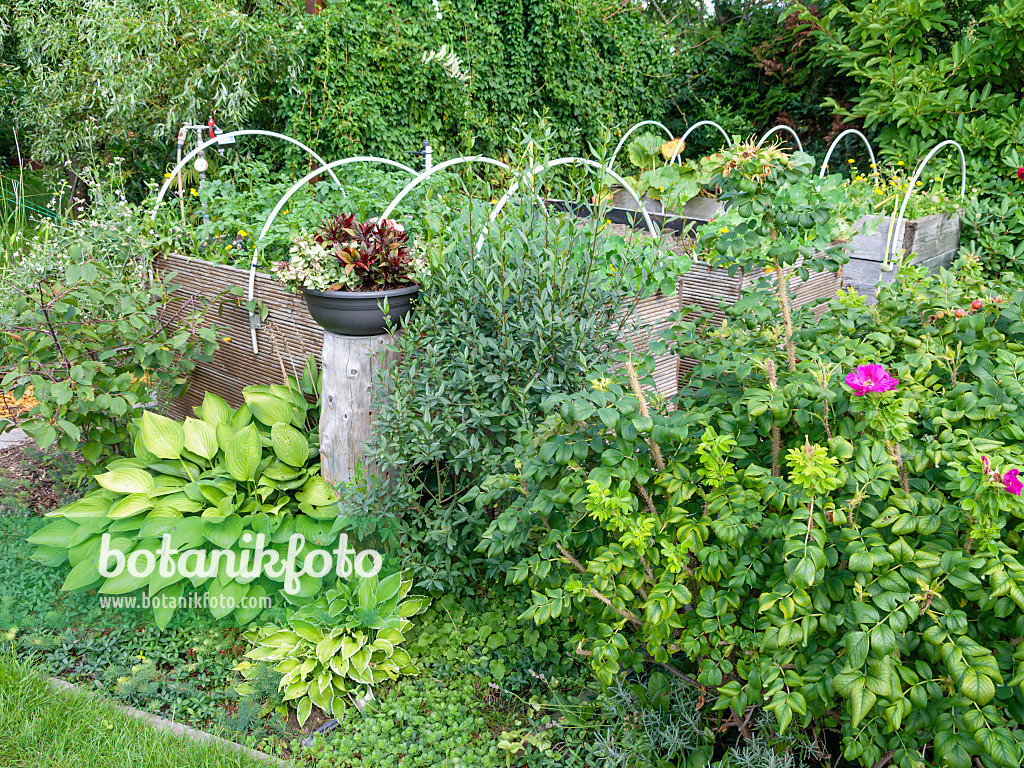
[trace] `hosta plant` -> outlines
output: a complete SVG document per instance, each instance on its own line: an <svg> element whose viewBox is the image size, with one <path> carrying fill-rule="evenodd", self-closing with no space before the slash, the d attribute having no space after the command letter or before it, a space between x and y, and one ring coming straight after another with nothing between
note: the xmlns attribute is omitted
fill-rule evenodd
<svg viewBox="0 0 1024 768"><path fill-rule="evenodd" d="M246 636L253 647L245 654L251 660L272 664L281 675L280 688L285 700L295 706L300 726L308 719L314 705L326 713L340 719L348 705L368 696L377 683L419 673L405 649L398 647L404 641L412 623L409 618L425 610L429 602L428 598L408 595L413 582L397 573L380 580L376 576L351 582L340 582L316 600L296 610L289 618L286 626L268 626L250 631ZM258 666L245 660L237 668L247 680L257 674ZM240 693L249 693L248 683L237 686Z"/></svg>
<svg viewBox="0 0 1024 768"><path fill-rule="evenodd" d="M230 616L245 626L260 612L262 598L281 592L288 575L263 567L255 579L239 572L235 565L256 561L257 534L263 534L266 550L285 560L293 533L305 537L296 559L301 566L306 552L331 543L337 514L335 492L319 474L317 434L305 428L309 408L299 381L290 377L289 386L255 386L244 389L246 404L234 410L218 395L207 393L194 418L179 422L147 411L135 425L132 456L109 461L94 478L95 487L78 501L48 514L56 519L30 537L36 560L52 567L71 564L63 590L96 590L103 595L119 595L145 590L152 603L157 625L167 625L187 584L218 619ZM143 578L126 569L105 578L99 563L105 534L109 534L105 550L119 552L127 562L157 560L166 533L172 547L180 552L199 549L205 559L195 575L183 576L179 567L167 576L159 567ZM304 573L298 577L298 591L285 597L294 602L308 601L320 592L323 580ZM210 552L223 549L227 554L216 560ZM108 572L119 558L106 560Z"/></svg>

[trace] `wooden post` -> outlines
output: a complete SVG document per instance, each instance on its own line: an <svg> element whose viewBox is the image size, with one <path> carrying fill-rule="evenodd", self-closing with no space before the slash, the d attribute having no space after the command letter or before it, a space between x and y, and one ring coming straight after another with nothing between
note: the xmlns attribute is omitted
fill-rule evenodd
<svg viewBox="0 0 1024 768"><path fill-rule="evenodd" d="M365 449L370 438L373 413L371 399L372 389L378 378L378 372L395 361L398 356L393 352L387 352L382 348L393 339L389 334L370 336L345 336L325 331L322 350L323 382L320 423L321 475L334 485L354 479L361 463L363 476L380 475L381 471L377 463L365 461Z"/></svg>

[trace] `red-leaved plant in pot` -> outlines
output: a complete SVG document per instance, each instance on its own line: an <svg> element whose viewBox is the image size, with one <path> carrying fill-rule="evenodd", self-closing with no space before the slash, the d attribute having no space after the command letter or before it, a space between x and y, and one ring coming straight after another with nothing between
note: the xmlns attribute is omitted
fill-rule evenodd
<svg viewBox="0 0 1024 768"><path fill-rule="evenodd" d="M353 214L335 214L313 235L303 233L293 241L288 260L274 263L272 269L285 286L302 292L311 316L325 330L344 335L363 336L387 333L410 313L426 263L424 258L417 256L402 225L393 220L373 218L361 223Z"/></svg>

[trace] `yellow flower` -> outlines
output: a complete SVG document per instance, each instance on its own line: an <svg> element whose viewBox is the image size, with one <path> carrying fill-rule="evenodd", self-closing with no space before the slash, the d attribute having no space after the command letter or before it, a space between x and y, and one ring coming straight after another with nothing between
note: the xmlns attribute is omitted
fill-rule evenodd
<svg viewBox="0 0 1024 768"><path fill-rule="evenodd" d="M881 189L877 188L875 188L874 191L876 194L881 195L883 194L883 191Z"/></svg>
<svg viewBox="0 0 1024 768"><path fill-rule="evenodd" d="M723 227L720 229L720 233L723 234L727 234L729 231L728 227Z"/></svg>
<svg viewBox="0 0 1024 768"><path fill-rule="evenodd" d="M248 233L244 230L239 230L237 234L241 237L247 237Z"/></svg>
<svg viewBox="0 0 1024 768"><path fill-rule="evenodd" d="M852 164L856 161L852 158L850 158L846 161L850 164Z"/></svg>
<svg viewBox="0 0 1024 768"><path fill-rule="evenodd" d="M905 164L903 160L899 160L901 161L898 161L897 165L902 166Z"/></svg>
<svg viewBox="0 0 1024 768"><path fill-rule="evenodd" d="M226 336L222 338L222 341L227 343L231 341L231 337L230 336Z"/></svg>
<svg viewBox="0 0 1024 768"><path fill-rule="evenodd" d="M164 178L171 178L171 174L169 173L165 173L164 176Z"/></svg>
<svg viewBox="0 0 1024 768"><path fill-rule="evenodd" d="M876 164L875 163L871 163L870 166L872 169L876 168Z"/></svg>
<svg viewBox="0 0 1024 768"><path fill-rule="evenodd" d="M233 246L229 245L225 247L226 252L227 251L232 249L232 247Z"/></svg>
<svg viewBox="0 0 1024 768"><path fill-rule="evenodd" d="M919 180L916 183L917 186L922 186L923 184L923 182Z"/></svg>
<svg viewBox="0 0 1024 768"><path fill-rule="evenodd" d="M190 188L190 193L193 197L197 197L198 195L197 190L193 188Z"/></svg>

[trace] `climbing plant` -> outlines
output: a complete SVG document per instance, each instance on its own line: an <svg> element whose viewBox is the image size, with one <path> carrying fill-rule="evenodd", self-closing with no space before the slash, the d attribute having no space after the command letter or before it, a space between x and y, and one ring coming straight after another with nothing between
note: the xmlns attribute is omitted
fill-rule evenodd
<svg viewBox="0 0 1024 768"><path fill-rule="evenodd" d="M329 2L318 16L301 21L300 66L289 70L288 86L277 103L277 117L283 130L309 142L325 156L338 157L366 152L396 158L428 138L441 156L469 153L504 155L509 129L535 112L546 111L562 153L587 153L587 141L596 142L604 126L629 124L661 113L670 52L660 27L638 8L609 8L593 0L474 0L458 4L445 0L361 0L357 2Z"/></svg>

